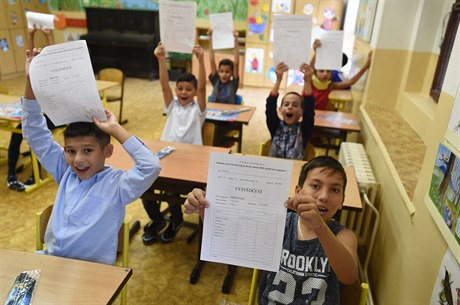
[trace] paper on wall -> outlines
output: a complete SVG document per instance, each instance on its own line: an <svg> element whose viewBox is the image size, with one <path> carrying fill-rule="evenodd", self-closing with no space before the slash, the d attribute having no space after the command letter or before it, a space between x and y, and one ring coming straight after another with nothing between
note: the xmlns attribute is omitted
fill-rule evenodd
<svg viewBox="0 0 460 305"><path fill-rule="evenodd" d="M31 83L35 96L42 109L56 126L80 121L85 122L91 122L94 115L98 120L103 121L107 120L97 88L86 42L85 40L79 40L59 44L51 45L44 48L41 53L32 60L29 71Z"/></svg>

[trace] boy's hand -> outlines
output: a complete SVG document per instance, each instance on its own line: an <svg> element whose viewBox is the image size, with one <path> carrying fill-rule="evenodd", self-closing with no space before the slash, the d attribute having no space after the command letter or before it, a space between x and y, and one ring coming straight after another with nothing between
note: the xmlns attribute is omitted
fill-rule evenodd
<svg viewBox="0 0 460 305"><path fill-rule="evenodd" d="M371 50L368 54L368 57L366 62L365 67L369 68L372 61L372 57L373 53Z"/></svg>
<svg viewBox="0 0 460 305"><path fill-rule="evenodd" d="M195 45L192 52L197 58L198 60L203 59L203 50L201 46L199 45Z"/></svg>
<svg viewBox="0 0 460 305"><path fill-rule="evenodd" d="M315 39L314 43L313 44L313 50L317 51L315 50L319 47L321 47L321 41L319 39Z"/></svg>
<svg viewBox="0 0 460 305"><path fill-rule="evenodd" d="M236 43L238 41L239 33L238 31L234 31L233 34L235 41Z"/></svg>
<svg viewBox="0 0 460 305"><path fill-rule="evenodd" d="M41 53L42 49L40 48L35 48L31 51L32 50L26 50L26 54L25 69L26 77L29 78L29 70L31 62L35 56L39 55Z"/></svg>
<svg viewBox="0 0 460 305"><path fill-rule="evenodd" d="M300 70L304 75L304 81L312 80L311 79L312 75L313 77L314 70L311 66L305 63L304 63L300 66Z"/></svg>
<svg viewBox="0 0 460 305"><path fill-rule="evenodd" d="M292 209L298 213L302 220L304 220L306 224L309 229L315 231L321 228L325 223L320 214L318 208L317 201L314 197L309 194L305 194L302 191L294 197L288 199L285 203L286 208Z"/></svg>
<svg viewBox="0 0 460 305"><path fill-rule="evenodd" d="M211 40L212 36L212 29L210 28L207 32L207 34Z"/></svg>
<svg viewBox="0 0 460 305"><path fill-rule="evenodd" d="M284 71L285 72L289 70L288 66L281 62L275 67L275 71L277 79L280 80L282 79Z"/></svg>
<svg viewBox="0 0 460 305"><path fill-rule="evenodd" d="M185 213L190 214L195 213L199 213L202 218L204 215L204 209L210 206L209 205L209 204L205 197L206 193L202 190L197 188L195 188L192 192L188 193L187 198L184 204L185 212Z"/></svg>
<svg viewBox="0 0 460 305"><path fill-rule="evenodd" d="M104 132L111 135L112 134L111 132L115 126L119 125L117 119L113 113L106 109L105 108L105 113L107 117L107 121L100 121L95 117L93 117L93 121L97 127L103 131Z"/></svg>
<svg viewBox="0 0 460 305"><path fill-rule="evenodd" d="M163 60L166 56L166 51L161 41L160 41L158 45L157 46L154 51L154 54L158 59L162 58Z"/></svg>

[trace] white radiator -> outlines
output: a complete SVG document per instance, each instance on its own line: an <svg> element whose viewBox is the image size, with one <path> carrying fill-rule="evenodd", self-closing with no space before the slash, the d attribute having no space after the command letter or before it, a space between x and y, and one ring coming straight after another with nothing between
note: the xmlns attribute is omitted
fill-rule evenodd
<svg viewBox="0 0 460 305"><path fill-rule="evenodd" d="M346 166L350 166L354 168L363 203L363 212L357 212L343 210L341 214L340 223L346 226L350 229L354 231L358 239L359 247L362 252L359 269L362 281L369 283L367 271L379 223L380 217L379 213L374 204L378 192L379 186L375 178L374 174L363 145L359 143L342 142L340 147L339 158L339 162ZM368 304L373 304L372 294L369 288L368 299Z"/></svg>

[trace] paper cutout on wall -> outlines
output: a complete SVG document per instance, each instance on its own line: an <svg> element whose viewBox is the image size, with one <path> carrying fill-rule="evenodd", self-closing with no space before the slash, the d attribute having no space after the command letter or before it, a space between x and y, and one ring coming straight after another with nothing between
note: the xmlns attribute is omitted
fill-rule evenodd
<svg viewBox="0 0 460 305"><path fill-rule="evenodd" d="M12 12L11 15L11 19L12 25L15 25L13 26L17 25L18 22L17 18L17 14L14 12Z"/></svg>
<svg viewBox="0 0 460 305"><path fill-rule="evenodd" d="M298 70L291 69L288 71L287 86L296 85L304 87L303 86L304 82L303 78L304 74Z"/></svg>
<svg viewBox="0 0 460 305"><path fill-rule="evenodd" d="M0 47L3 52L7 52L9 50L9 46L8 42L6 38L0 38Z"/></svg>
<svg viewBox="0 0 460 305"><path fill-rule="evenodd" d="M455 154L450 147L440 144L437 153L433 170L431 182L426 202L427 206L439 228L454 254L458 255L457 260L460 260L460 157Z"/></svg>
<svg viewBox="0 0 460 305"><path fill-rule="evenodd" d="M272 5L272 13L290 13L291 11L291 0L273 0Z"/></svg>
<svg viewBox="0 0 460 305"><path fill-rule="evenodd" d="M19 48L23 48L24 46L24 40L23 35L16 35L16 44Z"/></svg>
<svg viewBox="0 0 460 305"><path fill-rule="evenodd" d="M256 10L248 19L249 30L247 34L248 36L257 35L259 39L261 42L265 40L264 35L265 30L268 22L268 18L269 8L268 3L264 3L261 9L260 10Z"/></svg>
<svg viewBox="0 0 460 305"><path fill-rule="evenodd" d="M433 290L430 305L449 304L460 304L460 268L459 264L456 260L451 250L448 248L440 265L437 278Z"/></svg>
<svg viewBox="0 0 460 305"><path fill-rule="evenodd" d="M246 49L245 62L245 71L251 73L262 73L264 60L264 49L256 48L248 48Z"/></svg>
<svg viewBox="0 0 460 305"><path fill-rule="evenodd" d="M453 107L451 113L445 137L454 147L457 151L460 151L460 84L457 90L457 93Z"/></svg>

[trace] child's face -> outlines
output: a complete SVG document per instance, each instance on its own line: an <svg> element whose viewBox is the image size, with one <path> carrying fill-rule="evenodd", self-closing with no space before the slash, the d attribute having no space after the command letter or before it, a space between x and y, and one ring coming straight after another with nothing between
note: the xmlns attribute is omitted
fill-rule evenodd
<svg viewBox="0 0 460 305"><path fill-rule="evenodd" d="M331 71L332 70L316 70L316 76L321 82L325 82L331 79L332 76Z"/></svg>
<svg viewBox="0 0 460 305"><path fill-rule="evenodd" d="M81 180L86 180L103 170L106 158L111 156L113 149L113 144L108 144L103 149L94 136L84 136L80 137L75 137L65 138L65 144L64 149L67 162Z"/></svg>
<svg viewBox="0 0 460 305"><path fill-rule="evenodd" d="M233 76L233 71L230 65L221 65L220 67L219 65L218 75L221 82L222 83L224 84L230 81L232 76Z"/></svg>
<svg viewBox="0 0 460 305"><path fill-rule="evenodd" d="M280 107L280 112L283 118L283 120L286 124L291 125L297 123L302 115L302 113L301 100L299 96L293 94L289 94L284 97L284 98Z"/></svg>
<svg viewBox="0 0 460 305"><path fill-rule="evenodd" d="M305 194L309 194L316 199L316 203L320 214L323 220L327 221L331 219L337 211L342 206L344 198L344 180L341 175L333 170L324 167L322 168L313 168L308 174L301 189L298 185L296 189L297 193Z"/></svg>
<svg viewBox="0 0 460 305"><path fill-rule="evenodd" d="M189 82L183 81L176 84L175 91L176 95L180 104L184 106L188 104L193 101L195 95L197 90L196 89L191 82Z"/></svg>

